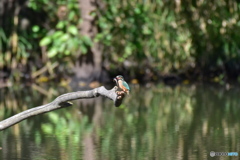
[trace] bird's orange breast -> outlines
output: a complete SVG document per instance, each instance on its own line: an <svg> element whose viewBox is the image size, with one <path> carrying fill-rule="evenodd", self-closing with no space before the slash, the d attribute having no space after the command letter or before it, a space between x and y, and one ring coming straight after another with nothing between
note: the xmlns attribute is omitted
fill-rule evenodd
<svg viewBox="0 0 240 160"><path fill-rule="evenodd" d="M127 92L129 90L123 85L122 81L119 82L119 86L123 91Z"/></svg>

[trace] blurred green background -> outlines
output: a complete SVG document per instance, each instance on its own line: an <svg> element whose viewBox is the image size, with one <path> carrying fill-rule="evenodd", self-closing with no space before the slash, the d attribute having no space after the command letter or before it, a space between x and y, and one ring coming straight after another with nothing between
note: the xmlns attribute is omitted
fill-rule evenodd
<svg viewBox="0 0 240 160"><path fill-rule="evenodd" d="M156 0L133 0L129 1L105 0L89 2L91 0L57 0L53 1L45 0L1 0L0 6L0 79L6 83L6 79L12 81L31 80L43 82L53 79L65 79L69 77L85 81L104 81L119 73L130 79L136 79L141 82L150 81L156 81L167 75L176 75L185 80L203 80L219 82L230 80L238 80L240 71L240 31L240 23L239 18L240 0L214 0L210 1L204 0L178 0L174 1Z"/></svg>
<svg viewBox="0 0 240 160"><path fill-rule="evenodd" d="M125 97L123 104L118 108L113 107L112 101L100 97L95 99L74 101L73 107L66 108L30 118L5 130L0 132L0 159L6 160L13 159L29 159L33 160L54 159L60 160L71 159L100 159L137 159L191 159L210 159L209 151L222 152L240 152L240 115L239 101L240 89L238 83L240 79L240 25L240 0L210 0L177 0L173 1L165 0L67 0L0 0L0 121L25 110L48 103L61 94L84 89L88 87L95 88L102 82L110 89L115 84L109 80L121 73L130 85L131 89L130 95ZM240 157L220 157L224 159L236 159ZM148 83L161 81L165 83ZM182 83L176 86L171 84Z"/></svg>

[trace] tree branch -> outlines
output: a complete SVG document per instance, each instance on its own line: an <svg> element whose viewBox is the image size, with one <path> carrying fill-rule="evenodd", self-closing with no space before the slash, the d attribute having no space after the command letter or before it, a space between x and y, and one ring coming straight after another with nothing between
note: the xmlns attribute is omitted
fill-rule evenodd
<svg viewBox="0 0 240 160"><path fill-rule="evenodd" d="M108 90L103 86L87 91L81 91L68 93L61 95L55 99L55 100L50 103L40 106L33 108L27 110L17 114L0 122L0 131L5 129L28 118L34 116L48 112L58 109L66 107L72 106L72 103L67 101L69 101L79 99L96 98L94 97L102 96L106 97L114 101L114 105L118 107L120 106L125 95L125 94L117 92L117 88L116 86L110 90Z"/></svg>

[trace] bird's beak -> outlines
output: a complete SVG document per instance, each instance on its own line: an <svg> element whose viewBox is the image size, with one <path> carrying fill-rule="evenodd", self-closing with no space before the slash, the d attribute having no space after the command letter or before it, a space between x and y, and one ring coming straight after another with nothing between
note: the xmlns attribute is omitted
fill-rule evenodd
<svg viewBox="0 0 240 160"><path fill-rule="evenodd" d="M114 78L113 81L117 82L117 80L118 79Z"/></svg>

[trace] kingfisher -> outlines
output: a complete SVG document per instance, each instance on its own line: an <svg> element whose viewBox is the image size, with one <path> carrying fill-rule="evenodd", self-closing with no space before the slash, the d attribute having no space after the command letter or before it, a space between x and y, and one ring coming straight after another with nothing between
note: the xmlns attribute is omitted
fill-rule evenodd
<svg viewBox="0 0 240 160"><path fill-rule="evenodd" d="M130 88L126 81L124 80L123 76L119 75L118 76L117 75L115 79L114 77L114 80L116 83L119 89L120 89L125 93L129 94Z"/></svg>

